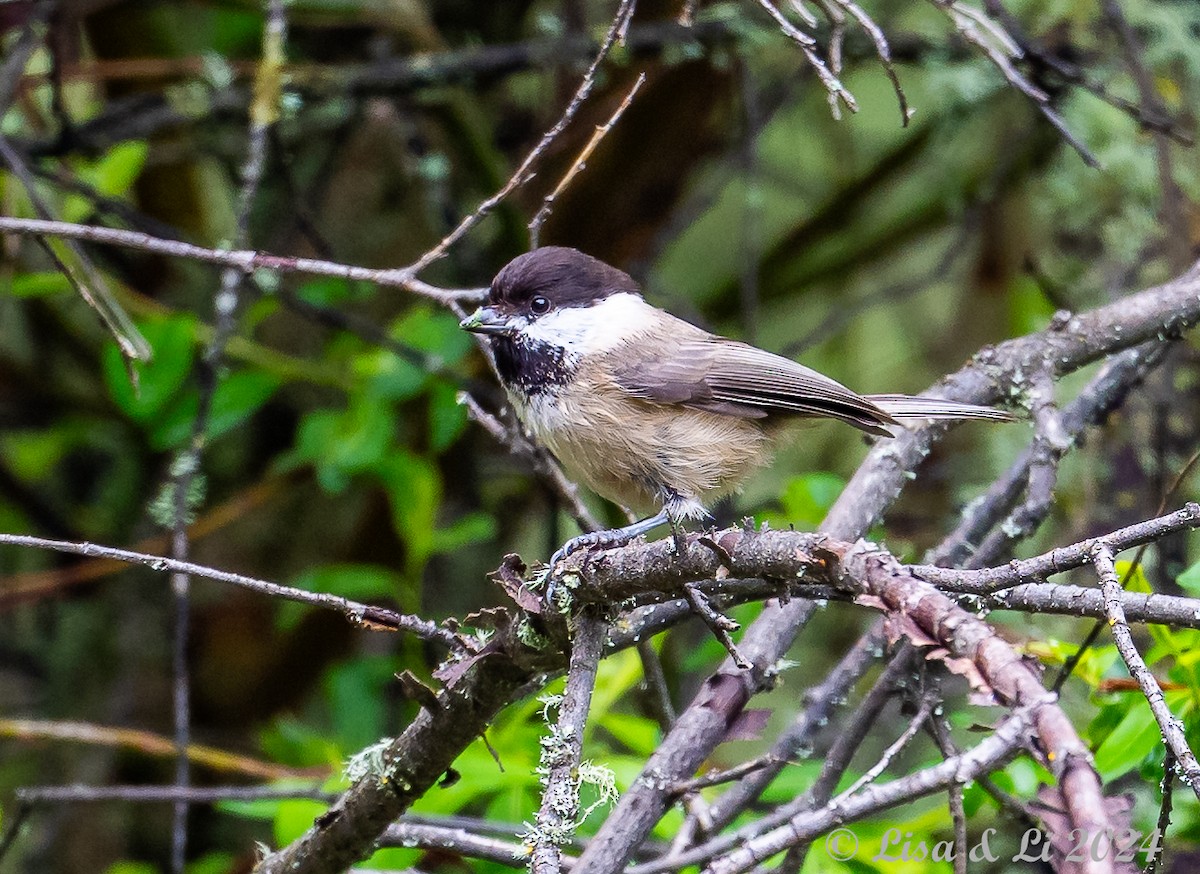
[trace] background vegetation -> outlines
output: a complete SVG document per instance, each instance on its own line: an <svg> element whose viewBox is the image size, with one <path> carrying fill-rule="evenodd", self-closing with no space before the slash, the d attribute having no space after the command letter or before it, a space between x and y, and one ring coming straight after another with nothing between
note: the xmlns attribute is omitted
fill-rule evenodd
<svg viewBox="0 0 1200 874"><path fill-rule="evenodd" d="M1081 310L1173 276L1193 260L1199 229L1200 161L1190 139L1200 87L1200 7L1188 0L1011 0L1005 6L1038 54L1021 65L1100 167L1094 168L968 43L937 3L866 3L889 38L913 119L903 127L893 88L861 30L847 35L844 81L860 108L838 120L801 54L757 4L703 2L690 31L674 25L679 3L643 1L575 120L546 152L535 176L420 276L444 288L478 288L528 244L527 221L644 70L648 81L553 208L540 241L575 246L631 271L653 301L710 328L797 357L861 391L917 391L986 344L1044 327L1057 310ZM0 214L129 228L165 238L381 267L412 264L501 185L566 104L616 9L611 0L349 0L288 2L283 66L263 65L264 9L238 0L64 0L0 5L0 132L20 170L0 173ZM194 561L440 619L505 601L486 575L507 551L540 560L575 528L527 463L470 421L457 395L467 388L491 411L503 403L481 357L447 310L397 287L258 270L245 283L207 408L201 465L185 489ZM78 272L92 262L154 351L152 363L128 365L111 336L34 238L0 237L0 530L167 553L206 378L221 271L189 260L92 244L54 250ZM164 575L115 563L4 547L0 557L0 832L12 824L18 786L168 784L175 778L172 651L180 602ZM394 678L403 669L428 679L439 652L414 638L357 630L338 616L208 582L192 582L187 656L191 741L220 751L191 763L195 786L261 783L339 789L348 757L405 726L416 711ZM1200 495L1185 466L1197 448L1200 374L1195 338L1183 341L1122 410L1063 463L1050 522L1021 549L1028 554L1141 519ZM28 871L167 871L173 851L170 804L41 804L29 811L0 864ZM1135 824L1146 830L1157 816L1163 745L1143 700L1110 680L1125 674L1103 638L1063 693L1105 779L1134 793ZM537 808L542 704L532 696L504 711L482 740L458 760L459 782L427 794L417 811L488 818L512 838ZM918 558L1028 442L1028 427L964 427L939 447L877 533L898 554ZM865 452L854 432L820 425L717 515L813 529ZM256 845L290 842L325 808L314 799L195 804L186 818L190 872L248 871ZM620 789L635 776L662 732L635 650L603 661L584 757L613 768ZM831 604L800 639L780 688L764 699L774 726L788 722L804 690L872 620L861 609ZM1200 685L1192 631L1154 631L1148 656L1194 740L1200 739ZM681 706L726 653L693 622L655 639L672 695ZM254 199L239 231L248 127L265 68L281 75L282 98ZM1175 536L1151 549L1134 586L1200 595L1195 537ZM1071 654L1091 621L1020 617L1004 635L1050 665ZM862 835L896 826L933 840L948 833L950 816L940 798L863 826ZM504 867L428 850L382 850L371 867L492 871ZM1169 843L1179 872L1200 859L1200 806L1179 795ZM811 757L785 769L763 800L787 800L813 781L827 736ZM1010 841L1021 833L975 785L965 797L974 832L997 822ZM996 781L1029 799L1041 774L1021 759ZM724 744L711 765L733 765L761 751L766 740ZM841 868L815 851L804 870L925 870L915 865ZM956 729L992 720L992 711L962 706L950 713ZM930 743L910 749L906 766L938 757ZM656 833L669 840L684 816L676 810ZM589 497L594 512L615 524L621 515ZM1064 402L1089 373L1059 386Z"/></svg>

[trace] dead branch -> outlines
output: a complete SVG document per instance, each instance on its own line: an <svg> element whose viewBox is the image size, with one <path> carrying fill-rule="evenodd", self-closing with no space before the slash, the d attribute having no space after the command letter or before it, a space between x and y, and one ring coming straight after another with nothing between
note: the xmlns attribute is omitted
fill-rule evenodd
<svg viewBox="0 0 1200 874"><path fill-rule="evenodd" d="M1092 560L1103 589L1106 616L1118 651L1134 680L1138 683L1159 727L1164 741L1182 773L1182 782L1190 787L1200 799L1200 766L1185 737L1183 724L1170 710L1165 701L1163 690L1137 650L1122 605L1122 587L1117 575L1112 550L1105 545L1100 545L1093 551Z"/></svg>

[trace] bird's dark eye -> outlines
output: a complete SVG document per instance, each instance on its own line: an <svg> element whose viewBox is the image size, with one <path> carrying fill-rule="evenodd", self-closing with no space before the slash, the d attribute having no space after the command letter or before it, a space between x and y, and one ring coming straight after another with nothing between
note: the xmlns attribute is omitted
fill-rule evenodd
<svg viewBox="0 0 1200 874"><path fill-rule="evenodd" d="M535 314L541 315L549 311L551 307L550 301L545 296L536 296L531 299L529 306L531 311Z"/></svg>

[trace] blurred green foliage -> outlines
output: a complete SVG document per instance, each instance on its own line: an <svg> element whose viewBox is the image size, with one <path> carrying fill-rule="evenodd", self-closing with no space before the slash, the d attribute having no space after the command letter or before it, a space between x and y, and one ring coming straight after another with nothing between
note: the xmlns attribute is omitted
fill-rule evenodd
<svg viewBox="0 0 1200 874"><path fill-rule="evenodd" d="M917 391L984 345L1043 327L1056 309L1083 309L1177 273L1197 243L1198 155L1042 68L1027 68L1104 168L1093 171L990 66L955 38L934 4L864 3L891 39L914 120L901 128L895 95L860 33L848 39L845 79L862 110L837 122L797 51L753 4L702 3L705 38L617 52L579 118L549 153L536 178L422 277L452 287L478 287L527 244L524 225L642 68L648 85L555 206L542 242L576 245L634 272L652 300L704 325L782 351L863 391ZM454 315L393 289L261 272L244 283L237 332L219 366L205 438L191 554L196 561L442 619L503 601L485 575L507 551L540 560L573 529L546 489L465 415L457 394L469 388L494 410L503 400ZM261 250L385 267L411 263L497 187L557 115L588 58L487 67L482 50L602 29L613 2L295 2L289 3L288 84L248 237ZM86 247L155 350L154 361L129 368L88 309L31 239L0 240L0 529L165 551L155 499L191 433L200 401L196 367L212 336L215 269L134 251ZM41 196L60 220L125 227L217 247L230 245L245 153L245 90L259 54L263 16L257 4L197 0L62 4L51 41L34 53L0 131L29 157ZM362 748L400 732L416 712L393 678L408 669L427 679L440 654L412 640L353 630L337 617L198 581L190 652L195 739L291 767L324 769L326 789L344 787L343 764ZM169 586L151 572L4 548L0 569L0 717L66 719L171 732ZM1064 463L1055 511L1030 551L1149 516L1197 443L1200 391L1194 339L1124 411ZM9 857L32 871L165 871L171 825L164 810L111 805L36 812ZM1092 648L1063 697L1114 788L1134 792L1136 828L1154 822L1163 745L1139 695L1102 685L1124 675L1112 646ZM543 706L534 695L508 708L455 765L459 780L422 798L419 813L476 815L510 825L513 839L535 810ZM1028 442L1027 427L962 428L934 453L877 533L896 551L917 557L953 526L957 514ZM810 427L742 495L716 512L721 525L750 514L777 527L815 528L864 453L862 440L845 428ZM1200 93L1200 7L1189 1L1124 0L1158 107L1189 130ZM11 789L36 783L168 783L174 764L132 751L0 738L0 830L12 813ZM661 737L635 652L604 661L583 754L629 785ZM1143 102L1121 44L1092 2L1017 0L1006 5L1033 39L1124 100ZM299 836L325 808L311 800L196 807L190 818L191 874L247 871L259 840L273 845ZM829 605L802 635L777 689L755 704L772 710L765 739L725 743L708 764L727 768L758 754L869 618L865 609ZM1138 636L1191 740L1200 741L1196 632L1152 629ZM691 624L656 639L676 704L683 705L725 651ZM998 617L1007 635L1051 667L1071 656L1090 623L1063 618ZM1196 539L1179 538L1148 554L1130 587L1200 595ZM859 825L863 845L898 827L932 843L952 834L943 798ZM366 867L498 871L504 866L409 850L382 850ZM833 730L773 782L763 799L780 804L810 786ZM964 788L973 835L994 824L1015 849L1021 832L977 784ZM950 720L963 746L996 712L962 704L962 689L948 682ZM994 777L1000 788L1028 801L1048 775L1021 759ZM804 871L944 871L940 864L836 863L814 850ZM1170 846L1195 850L1200 809L1180 792ZM0 213L36 216L22 184L0 173ZM424 54L427 78L387 78L388 63ZM642 2L634 28L673 16L673 4ZM923 740L897 762L909 770L939 757ZM878 737L856 758L847 786L892 738ZM654 833L668 842L683 819L675 808ZM15 45L22 22L1 20L0 46ZM1198 496L1193 475L1170 496L1172 504ZM241 779L197 770L198 785ZM749 604L733 614L747 624L760 608Z"/></svg>

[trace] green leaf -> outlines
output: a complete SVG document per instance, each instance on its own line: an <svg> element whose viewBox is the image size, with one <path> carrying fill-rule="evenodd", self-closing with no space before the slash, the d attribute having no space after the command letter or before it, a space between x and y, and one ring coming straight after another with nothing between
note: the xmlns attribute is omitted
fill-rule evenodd
<svg viewBox="0 0 1200 874"><path fill-rule="evenodd" d="M353 297L353 288L351 283L346 280L330 277L321 277L305 282L297 288L296 293L301 300L315 305L328 307L337 305L345 302Z"/></svg>
<svg viewBox="0 0 1200 874"><path fill-rule="evenodd" d="M206 432L207 439L212 440L227 434L247 419L268 400L281 384L281 380L272 375L257 371L244 371L229 375L220 381L214 391ZM149 436L152 447L159 451L180 447L190 438L199 410L199 392L189 388L177 401L166 408L152 425Z"/></svg>
<svg viewBox="0 0 1200 874"><path fill-rule="evenodd" d="M393 338L426 353L435 359L433 363L455 363L465 356L474 344L471 336L460 328L457 319L441 310L435 310L430 306L422 304L410 309L388 332Z"/></svg>
<svg viewBox="0 0 1200 874"><path fill-rule="evenodd" d="M313 800L303 799L289 799L280 802L273 826L274 838L278 846L286 845L297 839L311 827L315 819L327 810L327 805Z"/></svg>
<svg viewBox="0 0 1200 874"><path fill-rule="evenodd" d="M200 858L188 863L185 870L189 874L228 874L236 869L237 863L237 858L233 853L225 852L210 852Z"/></svg>
<svg viewBox="0 0 1200 874"><path fill-rule="evenodd" d="M1104 781L1113 780L1138 767L1148 754L1161 744L1160 730L1149 709L1140 699L1131 697L1130 708L1115 728L1105 739L1095 754L1095 765Z"/></svg>
<svg viewBox="0 0 1200 874"><path fill-rule="evenodd" d="M94 162L80 163L78 170L81 180L88 184L107 197L119 197L128 193L142 171L148 152L148 144L144 141L131 140L114 146L104 155ZM63 200L62 216L66 221L78 222L93 214L95 207L94 201L79 194L70 194Z"/></svg>
<svg viewBox="0 0 1200 874"><path fill-rule="evenodd" d="M1096 687L1119 656L1114 645L1089 647L1082 655L1073 673L1090 686ZM1050 638L1043 640L1033 640L1021 647L1024 653L1036 657L1044 663L1062 665L1079 652L1080 647L1078 642Z"/></svg>
<svg viewBox="0 0 1200 874"><path fill-rule="evenodd" d="M264 752L271 760L298 767L312 767L330 765L340 768L346 756L345 750L339 747L328 737L326 732L289 717L278 719L260 734L260 743Z"/></svg>
<svg viewBox="0 0 1200 874"><path fill-rule="evenodd" d="M801 475L790 480L780 498L784 519L799 528L815 528L822 520L844 487L845 483L844 479L832 473L818 471Z"/></svg>
<svg viewBox="0 0 1200 874"><path fill-rule="evenodd" d="M1197 562L1181 573L1176 579L1177 584L1189 594L1193 597L1200 596L1200 562Z"/></svg>
<svg viewBox="0 0 1200 874"><path fill-rule="evenodd" d="M278 814L282 799L272 798L245 801L239 800L226 800L218 802L215 807L222 812L245 819L264 821L273 821ZM294 786L298 789L308 790L312 788L312 780L284 780L271 783L273 788L285 788L289 786Z"/></svg>
<svg viewBox="0 0 1200 874"><path fill-rule="evenodd" d="M619 711L610 711L600 716L599 725L633 753L640 755L647 756L657 748L661 735L660 725L653 719Z"/></svg>
<svg viewBox="0 0 1200 874"><path fill-rule="evenodd" d="M327 672L323 683L331 714L335 734L343 748L360 749L387 735L388 687L395 685L396 660L388 655L359 658L334 665Z"/></svg>
<svg viewBox="0 0 1200 874"><path fill-rule="evenodd" d="M1145 574L1143 565L1139 563L1135 568L1133 562L1126 560L1114 562L1118 580L1122 581L1126 590L1133 593L1144 594L1152 592L1153 590Z"/></svg>
<svg viewBox="0 0 1200 874"><path fill-rule="evenodd" d="M12 279L9 291L14 297L25 298L31 298L47 296L72 291L71 286L65 275L59 272L38 272L34 273L17 273Z"/></svg>
<svg viewBox="0 0 1200 874"><path fill-rule="evenodd" d="M385 871L404 871L413 870L412 866L423 854L410 849L396 848L385 848L375 851L362 865L363 872L372 870Z"/></svg>
<svg viewBox="0 0 1200 874"><path fill-rule="evenodd" d="M431 378L425 371L385 349L374 349L355 356L354 361L354 369L355 375L366 382L368 393L381 399L394 400L405 400L418 395Z"/></svg>
<svg viewBox="0 0 1200 874"><path fill-rule="evenodd" d="M436 553L452 552L465 546L493 538L496 534L496 520L491 514L481 511L476 511L464 515L448 526L434 531L431 543L431 550Z"/></svg>
<svg viewBox="0 0 1200 874"><path fill-rule="evenodd" d="M467 410L458 400L458 389L455 385L438 381L431 386L429 401L429 417L430 449L437 453L442 453L456 441L464 431L468 422Z"/></svg>
<svg viewBox="0 0 1200 874"><path fill-rule="evenodd" d="M178 394L191 373L195 355L195 321L191 316L183 315L139 324L139 328L153 350L153 359L147 363L136 363L132 365L137 376L138 386L136 392L127 372L124 360L115 343L105 343L102 354L103 374L111 396L121 411L138 423L147 424L154 420Z"/></svg>
<svg viewBox="0 0 1200 874"><path fill-rule="evenodd" d="M265 404L280 387L281 381L278 377L261 371L240 371L227 376L219 382L214 393L208 427L208 439L215 439L238 427Z"/></svg>
<svg viewBox="0 0 1200 874"><path fill-rule="evenodd" d="M154 865L148 862L123 860L114 863L105 869L105 874L159 874L159 869Z"/></svg>
<svg viewBox="0 0 1200 874"><path fill-rule="evenodd" d="M442 486L439 473L430 461L410 453L397 450L378 465L378 473L388 493L396 533L407 544L406 571L413 576L420 572L431 554L436 550L435 534L437 512L441 502Z"/></svg>
<svg viewBox="0 0 1200 874"><path fill-rule="evenodd" d="M1042 330L1053 315L1056 309L1035 279L1026 273L1021 273L1013 277L1009 283L1007 298L1009 309L1009 319L1008 336L1017 336Z"/></svg>
<svg viewBox="0 0 1200 874"><path fill-rule="evenodd" d="M316 468L319 482L327 491L336 492L344 488L352 475L368 470L383 462L394 437L395 427L392 410L385 405L358 398L345 411L319 410L307 414L299 427L296 446L290 460L312 463Z"/></svg>
<svg viewBox="0 0 1200 874"><path fill-rule="evenodd" d="M159 451L183 447L192 433L199 410L199 393L193 388L187 388L148 424L148 439L152 448Z"/></svg>
<svg viewBox="0 0 1200 874"><path fill-rule="evenodd" d="M139 140L130 140L113 146L93 167L87 176L91 178L95 187L103 194L112 197L124 194L130 190L140 174L147 158L149 147L147 142Z"/></svg>

